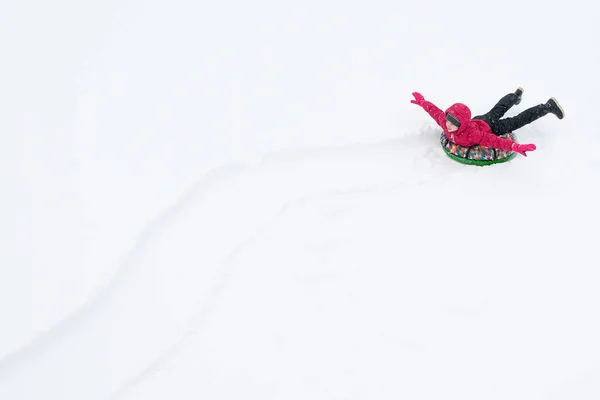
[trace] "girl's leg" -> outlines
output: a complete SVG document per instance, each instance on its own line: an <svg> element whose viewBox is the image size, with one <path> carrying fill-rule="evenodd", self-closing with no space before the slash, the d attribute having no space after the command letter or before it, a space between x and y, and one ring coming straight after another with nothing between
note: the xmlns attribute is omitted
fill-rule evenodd
<svg viewBox="0 0 600 400"><path fill-rule="evenodd" d="M498 124L501 117L513 106L520 103L523 90L522 88L518 88L514 93L510 93L501 98L493 108L485 114L478 116L472 118L477 119L485 121L489 125L491 129L493 134L500 135L504 133L504 132L499 133Z"/></svg>
<svg viewBox="0 0 600 400"><path fill-rule="evenodd" d="M500 99L496 105L485 115L491 120L497 120L504 116L507 111L513 106L519 102L520 98L516 93L509 93Z"/></svg>
<svg viewBox="0 0 600 400"><path fill-rule="evenodd" d="M531 123L536 120L546 115L552 111L548 104L540 104L525 110L516 116L502 119L499 120L491 127L494 134L499 135L513 131Z"/></svg>

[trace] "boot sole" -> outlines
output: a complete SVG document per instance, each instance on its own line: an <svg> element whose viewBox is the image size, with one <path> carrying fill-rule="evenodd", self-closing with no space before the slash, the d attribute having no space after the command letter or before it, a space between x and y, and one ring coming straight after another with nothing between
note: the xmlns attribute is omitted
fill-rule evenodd
<svg viewBox="0 0 600 400"><path fill-rule="evenodd" d="M518 95L519 97L516 103L515 104L515 105L519 105L521 103L521 99L524 92L524 89L521 87L519 87L514 93ZM519 96L517 93L520 89L521 93Z"/></svg>
<svg viewBox="0 0 600 400"><path fill-rule="evenodd" d="M554 102L558 108L561 112L562 116L557 118L562 119L565 117L565 113L563 108L561 106L556 99L557 98L552 97L551 98Z"/></svg>

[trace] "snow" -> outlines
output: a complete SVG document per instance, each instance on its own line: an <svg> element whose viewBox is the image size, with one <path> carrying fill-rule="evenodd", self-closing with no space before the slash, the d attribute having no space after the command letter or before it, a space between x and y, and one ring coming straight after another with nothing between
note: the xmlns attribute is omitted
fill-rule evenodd
<svg viewBox="0 0 600 400"><path fill-rule="evenodd" d="M51 4L30 0L4 6L0 18L2 136L0 222L0 398L5 399L282 399L598 399L600 395L600 321L595 317L600 299L595 227L599 224L600 133L596 120L600 91L596 74L600 66L600 20L587 1L525 3L509 0L500 7L469 1L420 3L308 1L288 4L269 2L109 1L96 4L60 0ZM502 95L524 86L523 100L507 116L555 96L566 109L564 121L549 115L516 132L521 143L535 143L539 149L508 163L482 168L455 163L442 152L433 120L410 100L415 89L442 108L460 100L477 113L487 111Z"/></svg>

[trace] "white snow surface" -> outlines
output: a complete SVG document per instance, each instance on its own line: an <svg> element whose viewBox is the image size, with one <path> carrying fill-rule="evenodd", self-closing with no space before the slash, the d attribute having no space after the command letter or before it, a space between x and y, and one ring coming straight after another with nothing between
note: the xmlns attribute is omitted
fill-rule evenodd
<svg viewBox="0 0 600 400"><path fill-rule="evenodd" d="M600 80L600 19L597 6L586 0L485 3L469 0L420 2L264 1L118 1L92 2L26 0L4 4L0 16L1 83L0 230L0 400L321 399L599 400L600 396L600 276L597 252L600 194ZM448 159L439 145L439 128L423 110L409 102L416 90L443 109L456 102L466 103L475 114L486 112L502 95L524 86L523 101L508 112L509 117L554 95L567 111L565 120L549 115L515 132L520 143L536 143L537 150L507 163L484 167L467 166Z"/></svg>

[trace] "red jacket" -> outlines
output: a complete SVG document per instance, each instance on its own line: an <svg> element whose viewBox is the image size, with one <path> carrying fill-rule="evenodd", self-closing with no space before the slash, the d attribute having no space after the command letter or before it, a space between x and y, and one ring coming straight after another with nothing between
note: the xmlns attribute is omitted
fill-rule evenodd
<svg viewBox="0 0 600 400"><path fill-rule="evenodd" d="M452 105L444 112L432 103L428 101L423 101L422 106L443 130L446 137L451 141L461 146L469 147L476 145L481 145L487 147L497 148L509 151L514 142L509 139L501 138L493 134L489 126L485 121L479 120L471 120L471 111L467 106L461 103L457 103ZM448 132L446 125L446 116L447 112L453 115L460 121L460 126L457 131L452 132Z"/></svg>

